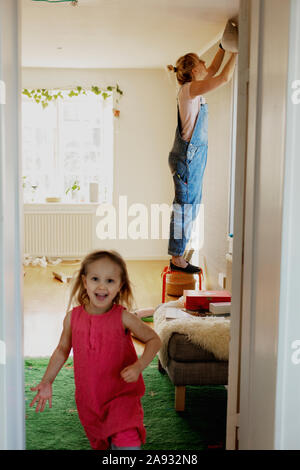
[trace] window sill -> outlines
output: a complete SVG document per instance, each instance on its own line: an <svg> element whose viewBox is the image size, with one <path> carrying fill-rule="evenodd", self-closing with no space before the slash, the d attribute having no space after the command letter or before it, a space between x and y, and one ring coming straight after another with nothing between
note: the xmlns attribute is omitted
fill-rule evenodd
<svg viewBox="0 0 300 470"><path fill-rule="evenodd" d="M101 204L100 202L96 203L77 203L73 202L67 203L62 202L56 203L57 202L49 203L24 203L23 208L24 206L24 212L52 212L53 210L59 212L59 211L70 212L95 212L97 207Z"/></svg>

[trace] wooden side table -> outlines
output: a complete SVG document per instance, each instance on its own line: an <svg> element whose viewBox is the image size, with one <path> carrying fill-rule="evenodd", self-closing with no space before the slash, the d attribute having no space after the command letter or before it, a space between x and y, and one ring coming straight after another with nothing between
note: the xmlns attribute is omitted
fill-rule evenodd
<svg viewBox="0 0 300 470"><path fill-rule="evenodd" d="M194 276L198 276L199 282L198 280L199 286L199 290L201 290L202 286L202 282L203 272L201 268L199 272L200 273L190 274L183 273L179 271L171 270L170 266L166 266L163 270L161 274L162 280L162 303L165 303L166 299L166 287L167 277L168 275L177 274L178 276L182 275L183 276L187 276L192 279L195 279ZM184 287L184 289L188 289L188 287Z"/></svg>

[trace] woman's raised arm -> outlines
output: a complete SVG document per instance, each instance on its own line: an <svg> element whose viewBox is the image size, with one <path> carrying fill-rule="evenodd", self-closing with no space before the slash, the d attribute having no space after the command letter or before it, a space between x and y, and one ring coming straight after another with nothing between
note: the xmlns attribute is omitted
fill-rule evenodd
<svg viewBox="0 0 300 470"><path fill-rule="evenodd" d="M217 76L202 80L191 81L190 91L191 99L199 95L202 95L217 88L222 85L230 81L232 77L236 61L236 53L232 53L230 58L224 67L221 73Z"/></svg>
<svg viewBox="0 0 300 470"><path fill-rule="evenodd" d="M205 78L207 79L214 76L219 70L223 60L225 53L224 49L220 49L222 48L220 46L211 64L207 69L207 75Z"/></svg>

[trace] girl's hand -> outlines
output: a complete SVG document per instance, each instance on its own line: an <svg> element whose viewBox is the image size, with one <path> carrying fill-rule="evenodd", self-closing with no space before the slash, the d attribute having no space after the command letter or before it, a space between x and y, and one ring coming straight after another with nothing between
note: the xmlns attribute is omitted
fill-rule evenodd
<svg viewBox="0 0 300 470"><path fill-rule="evenodd" d="M124 381L128 383L135 382L137 381L139 376L142 371L142 369L138 361L133 364L123 369L120 374Z"/></svg>
<svg viewBox="0 0 300 470"><path fill-rule="evenodd" d="M52 386L50 382L41 382L35 387L31 387L31 391L38 391L38 392L32 401L30 405L31 408L37 400L38 401L35 412L42 412L44 409L46 405L47 401L49 401L49 408L53 407L52 406Z"/></svg>

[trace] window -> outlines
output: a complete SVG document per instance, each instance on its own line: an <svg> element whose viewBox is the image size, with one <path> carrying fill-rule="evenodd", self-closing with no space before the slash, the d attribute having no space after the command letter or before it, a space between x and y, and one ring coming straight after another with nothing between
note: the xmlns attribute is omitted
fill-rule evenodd
<svg viewBox="0 0 300 470"><path fill-rule="evenodd" d="M25 203L43 203L48 198L60 198L60 202L69 202L86 203L91 202L90 195L92 187L91 183L96 183L93 188L98 194L97 200L92 199L92 202L112 202L113 164L113 99L112 95L105 99L101 96L89 91L84 95L69 97L67 90L60 90L64 98L51 101L45 109L39 104L23 95L22 112L23 133L22 137L23 155L23 191Z"/></svg>

